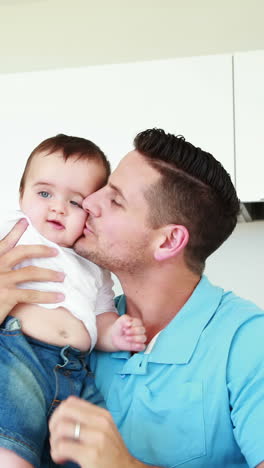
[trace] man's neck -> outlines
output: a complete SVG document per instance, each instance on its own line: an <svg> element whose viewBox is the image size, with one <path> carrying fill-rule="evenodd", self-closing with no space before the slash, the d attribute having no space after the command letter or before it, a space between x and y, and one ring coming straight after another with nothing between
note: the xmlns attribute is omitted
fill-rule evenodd
<svg viewBox="0 0 264 468"><path fill-rule="evenodd" d="M148 272L148 274L140 275L136 278L121 278L121 282L126 299L127 305L127 313L134 317L140 317L143 321L147 331L147 343L161 330L166 327L169 323L181 309L188 300L200 280L199 276L186 269L177 274L175 271L160 272L160 275L155 272Z"/></svg>

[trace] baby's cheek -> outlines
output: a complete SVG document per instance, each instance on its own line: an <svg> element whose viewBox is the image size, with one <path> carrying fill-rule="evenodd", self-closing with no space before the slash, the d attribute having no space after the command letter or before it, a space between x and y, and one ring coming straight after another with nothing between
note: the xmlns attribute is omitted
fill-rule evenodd
<svg viewBox="0 0 264 468"><path fill-rule="evenodd" d="M80 234L81 235L84 229L86 221L88 216L86 212L82 211L79 216L78 219L76 219L75 227L79 238Z"/></svg>
<svg viewBox="0 0 264 468"><path fill-rule="evenodd" d="M84 227L88 217L88 213L82 210L82 230Z"/></svg>

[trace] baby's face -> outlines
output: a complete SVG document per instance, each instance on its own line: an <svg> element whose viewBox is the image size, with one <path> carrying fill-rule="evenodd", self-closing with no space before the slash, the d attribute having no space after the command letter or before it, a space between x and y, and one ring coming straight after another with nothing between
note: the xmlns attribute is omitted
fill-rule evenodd
<svg viewBox="0 0 264 468"><path fill-rule="evenodd" d="M74 243L82 234L87 217L87 213L82 208L82 201L89 195L103 186L105 182L106 174L102 162L93 160L87 161L73 157L65 161L60 152L47 155L43 152L38 154L32 159L26 179L24 193L20 200L20 205L22 210L29 218L34 226L43 236L61 246L66 247L71 247Z"/></svg>

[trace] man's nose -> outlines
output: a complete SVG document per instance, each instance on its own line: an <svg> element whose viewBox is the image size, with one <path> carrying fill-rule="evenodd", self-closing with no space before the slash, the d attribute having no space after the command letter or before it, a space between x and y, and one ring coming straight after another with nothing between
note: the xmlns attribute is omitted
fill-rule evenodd
<svg viewBox="0 0 264 468"><path fill-rule="evenodd" d="M98 195L100 191L100 190L97 192L95 192L87 196L83 201L82 206L85 211L91 215L96 217L100 216L101 212L100 202L100 198Z"/></svg>

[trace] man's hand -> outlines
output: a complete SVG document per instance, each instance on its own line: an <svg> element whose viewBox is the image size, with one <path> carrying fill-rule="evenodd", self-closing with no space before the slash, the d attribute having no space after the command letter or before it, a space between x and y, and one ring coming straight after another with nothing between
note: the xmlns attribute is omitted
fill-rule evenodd
<svg viewBox="0 0 264 468"><path fill-rule="evenodd" d="M131 456L126 447L109 412L88 402L72 396L60 404L51 417L49 426L51 434L50 442L51 446L51 455L55 463L63 463L67 461L72 461L79 464L83 468L142 468L147 466ZM80 429L78 432L78 425Z"/></svg>
<svg viewBox="0 0 264 468"><path fill-rule="evenodd" d="M10 233L6 237L0 241L0 324L16 304L21 303L54 303L62 301L64 297L61 294L22 289L17 289L17 284L28 281L63 281L64 277L62 273L36 267L32 266L27 267L16 270L12 270L13 267L27 258L51 257L57 255L57 250L44 246L34 246L24 245L15 246L17 242L27 227L27 220L21 219L14 227Z"/></svg>

